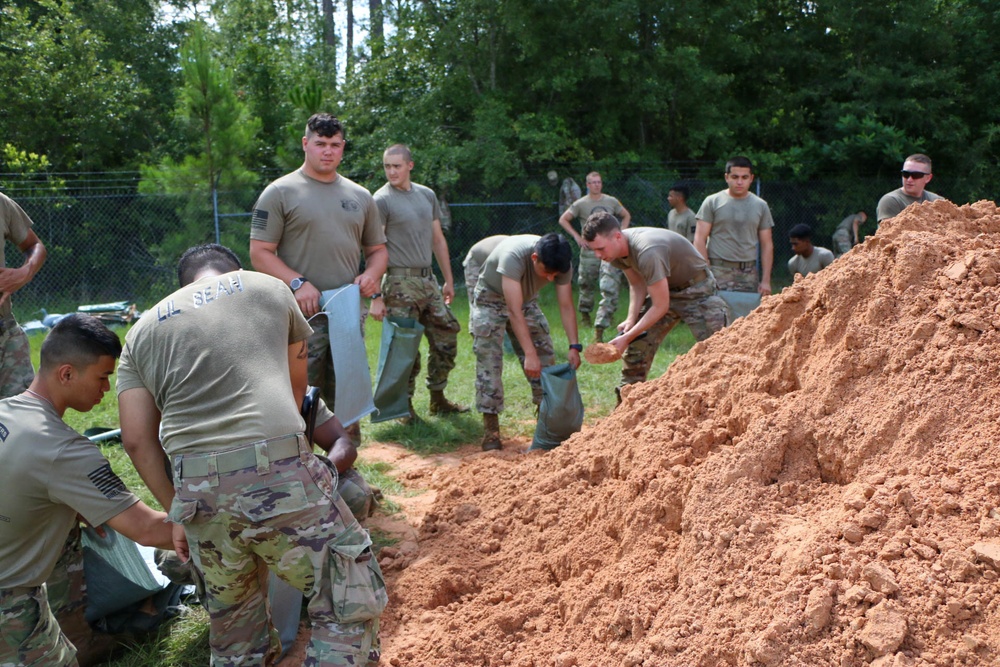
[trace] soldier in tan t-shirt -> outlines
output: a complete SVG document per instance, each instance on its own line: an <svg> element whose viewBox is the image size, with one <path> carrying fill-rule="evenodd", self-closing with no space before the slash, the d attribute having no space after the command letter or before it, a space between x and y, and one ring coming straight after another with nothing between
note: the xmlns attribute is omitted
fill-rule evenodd
<svg viewBox="0 0 1000 667"><path fill-rule="evenodd" d="M383 156L383 164L388 182L374 194L384 224L389 258L387 270L382 282L383 304L373 303L371 315L380 321L385 313L394 317L415 319L423 325L428 344L428 366L426 384L430 394L430 414L435 415L467 412L468 408L452 403L443 395L450 371L454 368L457 351L457 335L461 327L449 308L454 295L454 284L447 242L442 230L439 202L431 189L411 181L410 174L414 165L409 148L401 143L387 148ZM420 421L413 407L412 399L421 364L417 354L409 380L409 416L402 421L413 425ZM432 269L432 256L436 259L444 280L443 288L438 285Z"/></svg>
<svg viewBox="0 0 1000 667"><path fill-rule="evenodd" d="M335 473L313 454L312 445L306 441L300 408L307 388L307 339L312 332L291 292L281 281L262 273L242 271L236 255L220 245L192 247L179 261L178 274L182 287L151 308L128 333L117 380L123 444L146 485L164 507L169 507L175 539L185 535L193 558L206 583L205 608L210 612L210 643L213 664L272 664L281 647L271 642L269 614L261 584L265 567L310 598L311 655L328 655L344 664L373 665L378 663L377 619L386 602L377 563L370 552L371 538L337 494ZM342 591L338 575L367 584L335 601L334 591ZM345 604L353 608L349 622L337 614ZM164 453L170 458L173 480L164 472ZM348 562L337 554L352 553Z"/></svg>
<svg viewBox="0 0 1000 667"><path fill-rule="evenodd" d="M610 342L624 357L621 385L645 381L656 352L665 337L679 321L685 321L698 341L704 340L729 323L729 308L718 294L714 277L707 263L687 239L673 231L648 227L621 230L615 218L605 213L594 213L584 225L584 237L598 256L623 270L630 283L630 300L628 318L618 326L619 335Z"/></svg>
<svg viewBox="0 0 1000 667"><path fill-rule="evenodd" d="M291 288L303 314L310 319L319 311L321 292L353 283L358 285L362 296L375 302L381 299L379 285L388 261L385 236L379 211L369 191L336 172L343 156L345 142L342 124L329 114L315 114L309 119L302 142L305 158L302 168L269 184L255 204L250 236L250 256L254 269L278 278ZM324 317L312 320L314 332L309 343L309 384L319 387L326 403L335 405L336 379L329 347L328 325ZM357 423L347 429L357 441L360 434ZM359 274L358 267L363 250L366 270ZM368 310L362 306L361 321ZM348 382L356 382L359 378L344 378Z"/></svg>
<svg viewBox="0 0 1000 667"><path fill-rule="evenodd" d="M66 424L62 419L67 407L86 413L98 404L107 390L121 346L117 335L92 316L75 312L55 324L42 346L39 373L23 393L0 402L0 558L0 616L3 620L3 636L0 640L0 664L60 666L88 662L91 632L82 616L86 604L75 604L75 610L57 621L48 602L46 583L61 562L65 568L71 561L82 575L82 552L79 546L79 516L95 527L105 525L143 545L172 549L172 532L165 513L150 509L126 488L97 447ZM66 597L84 603L85 584L64 571L59 578L75 587ZM73 626L61 628L60 623L69 621ZM77 557L65 559L66 550ZM66 640L69 633L78 646Z"/></svg>

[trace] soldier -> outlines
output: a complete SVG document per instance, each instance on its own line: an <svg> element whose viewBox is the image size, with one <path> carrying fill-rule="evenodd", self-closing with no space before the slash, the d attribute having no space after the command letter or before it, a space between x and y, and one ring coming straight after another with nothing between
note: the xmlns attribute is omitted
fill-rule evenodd
<svg viewBox="0 0 1000 667"><path fill-rule="evenodd" d="M600 288L601 298L596 316L593 322L595 329L595 339L601 342L605 328L611 327L611 320L617 309L622 280L622 273L596 258L584 239L573 227L572 221L579 218L581 227L591 214L598 211L607 211L618 217L623 229L629 226L631 218L629 211L615 198L602 193L603 183L601 175L597 171L587 174L586 181L588 194L575 201L559 218L559 223L581 247L578 274L579 296L579 309L585 326L590 326L594 300L595 286Z"/></svg>
<svg viewBox="0 0 1000 667"><path fill-rule="evenodd" d="M773 244L772 229L774 225L770 210L766 202L748 190L754 179L752 162L746 157L738 156L727 161L725 169L727 189L711 195L704 200L697 214L697 225L694 246L711 265L720 289L769 295L771 291L771 275L773 263ZM760 247L761 273L758 277L758 243Z"/></svg>
<svg viewBox="0 0 1000 667"><path fill-rule="evenodd" d="M568 360L575 370L580 363L577 325L572 300L571 271L571 248L565 238L554 232L541 237L530 235L512 236L500 242L485 260L474 296L470 326L477 366L476 388L477 410L483 414L484 432L482 447L484 451L501 449L499 414L504 409L504 394L502 382L503 352L503 335L506 330L531 385L534 405L539 405L542 397L540 379L541 368L554 364L554 351L547 321L538 305L536 295L547 282L555 282L561 317L569 342Z"/></svg>
<svg viewBox="0 0 1000 667"><path fill-rule="evenodd" d="M270 664L281 648L271 632L262 584L268 568L307 596L312 632L307 658L312 665L373 665L379 662L378 619L387 599L369 536L337 494L333 471L313 454L299 409L306 390L307 340L312 332L288 286L266 274L241 271L239 261L229 249L212 244L189 249L178 263L180 289L157 304L129 331L117 378L123 445L150 490L170 512L175 542L187 536L192 560L206 582L205 606L210 615L210 642L213 665L228 667ZM171 458L172 483L164 468L164 453Z"/></svg>
<svg viewBox="0 0 1000 667"><path fill-rule="evenodd" d="M667 228L687 238L690 242L694 243L697 219L693 211L689 208L687 203L690 192L688 186L681 184L674 184L668 192L668 202L671 206L668 216Z"/></svg>
<svg viewBox="0 0 1000 667"><path fill-rule="evenodd" d="M373 489L354 467L358 453L355 445L349 434L340 421L328 408L324 402L320 399L313 436L313 442L326 452L327 459L336 470L337 488L338 493L358 521L363 523L375 512L381 494Z"/></svg>
<svg viewBox="0 0 1000 667"><path fill-rule="evenodd" d="M345 142L344 131L340 121L328 114L322 113L310 117L302 142L305 157L303 167L269 184L255 204L250 233L250 256L254 269L278 278L291 288L303 314L310 319L319 311L321 292L353 283L359 286L361 295L376 304L381 297L379 284L387 264L386 240L378 209L370 192L336 172L343 157ZM312 322L314 332L309 341L309 384L318 387L327 404L335 405L336 379L330 351L329 328L325 318L318 318ZM348 428L356 442L361 438L357 423ZM359 275L357 266L363 249L366 269ZM368 309L363 303L360 315L361 331Z"/></svg>
<svg viewBox="0 0 1000 667"><path fill-rule="evenodd" d="M482 267L489 255L501 242L510 237L506 235L494 235L481 240L470 248L463 262L464 274L470 309L473 302L474 294L480 275Z"/></svg>
<svg viewBox="0 0 1000 667"><path fill-rule="evenodd" d="M623 355L624 363L620 385L645 381L656 352L662 341L678 321L685 321L698 341L704 340L728 324L729 308L717 293L716 281L705 260L687 239L669 230L645 227L622 230L613 215L598 211L588 219L583 229L584 237L599 258L610 262L624 271L630 286L630 301L627 319L618 326L619 335L609 342Z"/></svg>
<svg viewBox="0 0 1000 667"><path fill-rule="evenodd" d="M2 242L0 242L0 399L16 395L24 391L31 382L34 374L31 362L30 344L26 335L14 318L11 303L11 295L31 281L43 265L47 255L47 251L32 229L32 221L18 204L0 192L0 227L3 239L11 241L24 255L24 262L20 268L6 268L5 256Z"/></svg>
<svg viewBox="0 0 1000 667"><path fill-rule="evenodd" d="M867 222L867 213L863 211L859 211L844 218L839 224L832 236L835 247L836 256L843 255L860 242L859 227Z"/></svg>
<svg viewBox="0 0 1000 667"><path fill-rule="evenodd" d="M883 221L896 216L913 203L929 201L934 201L942 197L925 189L933 177L931 160L927 155L921 154L909 155L905 160L901 171L902 187L886 194L879 200L877 210L877 220L879 224Z"/></svg>
<svg viewBox="0 0 1000 667"><path fill-rule="evenodd" d="M468 408L453 403L446 398L444 392L450 371L454 368L457 349L457 335L461 327L449 308L455 293L448 246L441 227L439 203L433 191L409 179L414 165L409 148L402 144L395 144L384 151L383 160L387 183L375 193L374 198L383 219L388 253L388 267L382 281L382 301L373 302L371 315L380 321L386 313L392 317L413 318L423 325L429 348L426 384L430 394L430 414L435 415L467 412ZM413 407L412 399L421 364L418 353L409 380L409 417L404 419L404 423L416 423L420 421ZM431 266L432 254L444 278L444 286L439 288Z"/></svg>
<svg viewBox="0 0 1000 667"><path fill-rule="evenodd" d="M75 627L61 628L49 606L46 582L53 574L59 560L63 571L59 578L74 590L63 591L54 597L85 601L79 538L79 516L97 528L105 524L127 537L147 546L171 548L171 529L166 514L149 508L127 489L96 446L67 425L62 418L67 408L86 413L99 403L107 389L122 347L117 336L92 316L74 312L55 325L42 345L40 371L23 394L0 401L0 518L0 664L60 666L90 662L65 636L70 633L87 641L92 634L82 617L82 605L78 605Z"/></svg>
<svg viewBox="0 0 1000 667"><path fill-rule="evenodd" d="M835 258L831 250L822 247L814 246L812 242L812 230L809 225L801 223L794 226L789 232L790 245L795 254L788 262L789 273L793 276L800 274L804 276L818 271L832 263Z"/></svg>

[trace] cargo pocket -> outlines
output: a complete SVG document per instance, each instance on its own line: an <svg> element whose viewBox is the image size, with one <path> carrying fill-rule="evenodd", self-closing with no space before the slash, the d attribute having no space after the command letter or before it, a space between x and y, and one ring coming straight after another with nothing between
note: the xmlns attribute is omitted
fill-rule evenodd
<svg viewBox="0 0 1000 667"><path fill-rule="evenodd" d="M326 544L329 551L327 564L331 585L331 606L337 622L346 624L364 622L379 617L389 601L382 573L371 549L371 540L369 534L355 522Z"/></svg>
<svg viewBox="0 0 1000 667"><path fill-rule="evenodd" d="M175 495L171 505L168 516L171 522L182 525L191 524L198 512L199 502L196 500L184 500Z"/></svg>
<svg viewBox="0 0 1000 667"><path fill-rule="evenodd" d="M242 493L237 499L237 503L240 509L246 517L253 521L261 521L285 514L301 511L311 506L301 481L295 480L253 489Z"/></svg>

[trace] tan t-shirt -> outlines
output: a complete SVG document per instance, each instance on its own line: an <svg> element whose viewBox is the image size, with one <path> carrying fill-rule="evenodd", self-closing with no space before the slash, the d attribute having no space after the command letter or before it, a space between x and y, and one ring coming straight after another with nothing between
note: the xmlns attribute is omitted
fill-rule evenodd
<svg viewBox="0 0 1000 667"><path fill-rule="evenodd" d="M814 246L812 254L807 258L797 254L788 260L788 267L790 275L800 274L805 275L816 272L830 265L834 259L834 254L828 249L816 246Z"/></svg>
<svg viewBox="0 0 1000 667"><path fill-rule="evenodd" d="M495 235L482 239L471 247L468 252L463 263L467 265L471 260L482 267L489 255L501 242L510 237L507 235Z"/></svg>
<svg viewBox="0 0 1000 667"><path fill-rule="evenodd" d="M19 205L4 194L0 192L0 229L3 239L10 240L16 247L23 243L32 227L32 221ZM6 318L10 316L12 311L11 299L7 299L0 307L0 317ZM0 240L0 268L6 268L5 249L5 244Z"/></svg>
<svg viewBox="0 0 1000 667"><path fill-rule="evenodd" d="M689 208L682 213L678 213L675 209L671 209L668 213L668 229L677 233L683 236L693 243L696 229L696 217L693 210Z"/></svg>
<svg viewBox="0 0 1000 667"><path fill-rule="evenodd" d="M357 276L363 247L384 244L386 240L378 208L368 190L341 175L332 183L325 183L309 177L300 169L276 180L267 186L255 204L251 225L250 239L278 244L276 256L307 279L320 291L333 289L353 282Z"/></svg>
<svg viewBox="0 0 1000 667"><path fill-rule="evenodd" d="M766 202L752 193L742 198L732 198L727 189L711 195L705 199L698 211L696 218L712 224L708 247L709 258L735 262L756 262L760 230L773 228L774 224L770 210Z"/></svg>
<svg viewBox="0 0 1000 667"><path fill-rule="evenodd" d="M877 208L877 222L894 217L900 213L910 205L919 202L927 202L942 199L940 195L925 190L920 198L916 198L905 194L902 187L886 194L879 200Z"/></svg>
<svg viewBox="0 0 1000 667"><path fill-rule="evenodd" d="M303 431L304 423L290 388L287 346L306 339L312 332L287 285L274 277L250 271L235 271L215 277L204 278L178 290L147 311L128 334L118 370L117 393L142 386L152 394L161 413L161 441L168 455L224 451L249 442Z"/></svg>
<svg viewBox="0 0 1000 667"><path fill-rule="evenodd" d="M21 394L0 402L0 550L0 588L42 585L51 574L69 534L81 514L92 526L100 526L139 501L113 471L98 447L66 425L50 404L31 395Z"/></svg>
<svg viewBox="0 0 1000 667"><path fill-rule="evenodd" d="M535 297L547 281L535 272L531 256L540 237L536 235L515 235L501 241L488 256L481 271L480 282L485 284L487 288L498 294L503 294L502 279L505 276L519 282L522 289L522 296L525 303ZM554 282L561 285L570 283L572 270L557 274Z"/></svg>
<svg viewBox="0 0 1000 667"><path fill-rule="evenodd" d="M400 190L387 183L373 195L383 220L388 254L388 267L399 268L430 268L433 257L433 221L442 218L439 203L433 191L424 186L412 182L410 191Z"/></svg>
<svg viewBox="0 0 1000 667"><path fill-rule="evenodd" d="M854 224L857 219L860 227L862 223L860 214L855 213L844 218L838 225L835 231L847 231L853 243Z"/></svg>
<svg viewBox="0 0 1000 667"><path fill-rule="evenodd" d="M621 231L628 244L629 256L611 261L611 265L621 269L636 269L648 286L667 278L670 289L683 289L701 272L707 270L707 263L690 241L674 231L648 227L636 227Z"/></svg>
<svg viewBox="0 0 1000 667"><path fill-rule="evenodd" d="M594 212L601 211L608 211L621 221L623 207L620 202L616 198L606 194L602 194L599 199L595 200L588 194L575 201L569 208L573 215L578 221L581 227Z"/></svg>

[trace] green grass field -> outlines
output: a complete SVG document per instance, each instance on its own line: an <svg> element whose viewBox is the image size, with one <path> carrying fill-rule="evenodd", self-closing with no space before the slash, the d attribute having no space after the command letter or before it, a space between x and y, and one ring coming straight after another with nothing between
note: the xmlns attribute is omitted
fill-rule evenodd
<svg viewBox="0 0 1000 667"><path fill-rule="evenodd" d="M420 456L452 451L465 444L478 442L482 434L481 416L475 412L445 417L430 417L428 409L429 395L420 377L413 403L424 423L407 427L393 421L374 424L364 419L362 426L362 440L399 443ZM208 663L207 616L202 608L194 607L156 634L131 646L111 664L117 667L195 667ZM528 385L515 355L507 353L504 364L506 410L501 416L501 427L504 438L516 436L530 438L534 432L535 416ZM587 411L586 420L591 422L608 414L615 406L614 388L618 382L621 364L594 366L584 363L578 372L579 388ZM451 374L447 394L451 400L470 406L474 403L475 360L472 351L472 340L467 331L469 308L461 289L453 306L453 312L462 324L456 366ZM119 428L118 405L114 388L99 405L86 414L68 410L64 419L80 433L93 428ZM158 507L118 442L110 442L100 447L127 485L148 504ZM695 342L687 327L681 323L665 340L655 360L650 377L658 377L678 354L686 352ZM393 476L392 467L382 462L365 460L365 448L362 444L357 468L369 482L392 494L403 493L403 487ZM565 361L568 343L559 316L554 289L545 289L540 296L540 303L549 321L558 362ZM381 330L381 323L368 320L366 332L367 351L372 374L376 371ZM34 364L38 366L38 352L43 336L38 334L31 338ZM581 342L585 345L592 341L593 333L591 329L580 331ZM628 297L624 294L619 307L619 321L624 318ZM378 511L394 513L400 508L388 501ZM391 543L391 537L376 535L376 543ZM426 363L426 344L425 340L421 347L422 358Z"/></svg>

